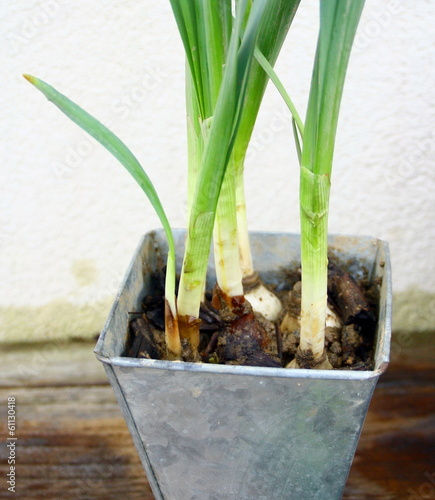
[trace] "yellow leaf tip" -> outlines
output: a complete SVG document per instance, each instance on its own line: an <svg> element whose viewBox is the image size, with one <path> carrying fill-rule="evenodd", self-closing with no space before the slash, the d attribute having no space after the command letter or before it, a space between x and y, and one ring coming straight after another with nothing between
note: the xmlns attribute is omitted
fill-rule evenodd
<svg viewBox="0 0 435 500"><path fill-rule="evenodd" d="M23 74L22 76L28 81L33 84L35 84L36 80L36 78L31 75L27 74Z"/></svg>

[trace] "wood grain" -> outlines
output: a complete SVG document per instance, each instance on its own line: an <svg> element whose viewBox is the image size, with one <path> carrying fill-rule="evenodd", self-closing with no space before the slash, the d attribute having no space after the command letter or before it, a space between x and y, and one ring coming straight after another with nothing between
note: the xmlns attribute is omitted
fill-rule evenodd
<svg viewBox="0 0 435 500"><path fill-rule="evenodd" d="M125 423L103 370L92 354L93 344L77 343L48 348L44 345L32 346L9 346L1 355L0 392L0 436L4 444L6 418L5 403L8 396L15 396L17 403L17 478L18 488L15 496L5 489L7 451L4 445L0 450L0 498L41 499L153 500L152 494ZM412 346L394 351L392 364L379 383L375 392L343 498L347 500L378 499L382 500L435 498L435 419L434 415L435 359L435 336L414 337Z"/></svg>

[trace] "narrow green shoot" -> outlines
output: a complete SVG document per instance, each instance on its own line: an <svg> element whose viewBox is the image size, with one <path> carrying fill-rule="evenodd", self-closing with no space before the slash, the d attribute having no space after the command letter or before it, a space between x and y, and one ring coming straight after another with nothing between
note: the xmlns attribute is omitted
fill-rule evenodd
<svg viewBox="0 0 435 500"><path fill-rule="evenodd" d="M197 66L193 66L192 58L188 59L186 79L187 99L189 167L189 208L200 169L200 165L208 133L212 122L223 73L231 31L231 0L223 0L213 3L213 9L208 2L198 3L196 7L195 28L198 32L194 38L201 42ZM243 193L238 195L235 188L243 190L243 169L237 167L232 155L225 174L216 211L213 240L217 281L222 291L229 297L243 295L242 275L251 284L249 299L255 301L254 308L263 312L274 310L278 314L281 309L280 302L257 281L261 290L256 291L257 300L252 295L254 288L251 283L255 275L250 251L246 217L246 207ZM281 0L269 0L265 9L262 23L257 42L270 57L275 61L299 2L285 2ZM254 60L250 70L248 87L249 105L244 105L241 120L241 130L236 137L235 148L239 148L242 141L247 144L254 125L262 97L268 81L268 72L274 72L270 65L257 47L255 51L257 59L262 59L263 66ZM195 52L189 45L189 39L184 38L183 42L191 54ZM201 78L194 82L195 74L200 74ZM245 15L246 20L249 16L249 3ZM246 147L243 152L243 158L239 158L239 166L244 158ZM205 103L201 109L199 102ZM271 301L276 305L270 306Z"/></svg>
<svg viewBox="0 0 435 500"><path fill-rule="evenodd" d="M196 22L197 38L200 44L199 62L201 77L194 85L193 81L195 68L188 67L186 73L188 132L188 158L189 172L188 179L190 208L201 166L202 157L215 110L222 81L232 28L231 7L231 0L222 0L214 3L206 2L198 2L196 6ZM224 178L216 211L213 242L218 284L225 293L230 296L243 294L237 244L237 221L235 215L235 203L233 165L231 161L227 168L227 173ZM205 103L203 109L198 106L201 101Z"/></svg>
<svg viewBox="0 0 435 500"><path fill-rule="evenodd" d="M284 86L273 68L258 48L257 47L255 54L257 60L276 87L288 108L292 116L292 126L293 132L299 163L301 162L302 152L301 143L302 145L304 130L304 126L299 114L293 102Z"/></svg>
<svg viewBox="0 0 435 500"><path fill-rule="evenodd" d="M250 290L248 297L255 309L270 319L276 319L282 308L279 299L262 285L255 272L251 253L248 230L244 184L244 175L245 159L248 146L268 81L273 71L269 71L275 63L301 0L269 0L264 13L264 20L258 37L254 60L250 72L247 93L242 113L240 127L234 147L234 161L236 192L237 229L240 264L244 283L248 285Z"/></svg>
<svg viewBox="0 0 435 500"><path fill-rule="evenodd" d="M24 77L31 83L50 101L55 105L69 118L94 138L111 153L127 170L140 186L148 198L156 212L163 226L167 237L169 249L167 262L166 285L165 295L172 316L176 319L177 315L175 300L175 246L171 228L158 196L153 185L137 159L124 143L104 125L68 98L43 81L33 76L25 74ZM166 331L168 347L172 354L179 357L181 350L177 326L175 322L172 326L172 332Z"/></svg>
<svg viewBox="0 0 435 500"><path fill-rule="evenodd" d="M304 131L304 126L299 114L293 102L284 86L276 73L274 69L266 58L257 47L255 51L255 56L257 60L279 92L284 101L291 113L292 117L295 122L296 126L301 137L303 137Z"/></svg>
<svg viewBox="0 0 435 500"><path fill-rule="evenodd" d="M299 359L302 363L311 357L318 368L325 359L324 342L327 297L327 233L329 202L330 180L337 125L344 82L352 45L360 17L364 4L364 0L330 0L320 2L320 28L304 132L301 163L300 190L302 290L301 334Z"/></svg>
<svg viewBox="0 0 435 500"><path fill-rule="evenodd" d="M226 59L223 77L210 128L208 132L198 179L196 183L190 217L186 247L179 289L178 306L180 333L189 339L193 348L198 347L199 335L196 321L198 317L201 298L206 276L207 264L217 206L222 184L231 155L235 139L240 123L240 116L247 88L247 80L253 57L255 45L267 0L257 0L252 6L246 28L242 34L243 23L248 7L248 1L242 0L238 5L238 12L234 22ZM185 324L184 330L180 327Z"/></svg>

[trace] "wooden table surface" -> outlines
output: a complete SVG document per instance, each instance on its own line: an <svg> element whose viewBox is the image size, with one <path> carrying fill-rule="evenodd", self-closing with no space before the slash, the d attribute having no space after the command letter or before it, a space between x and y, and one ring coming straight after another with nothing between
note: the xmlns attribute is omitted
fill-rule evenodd
<svg viewBox="0 0 435 500"><path fill-rule="evenodd" d="M153 496L131 438L103 369L93 356L93 344L87 343L62 344L50 343L38 345L16 345L0 347L0 433L2 446L0 450L0 498L39 499L92 499L153 500ZM435 397L435 335L395 335L392 345L392 362L386 374L382 376L375 392L343 497L351 500L374 499L435 499ZM15 495L7 490L6 480L8 451L6 447L7 397L16 397L17 428L16 437L17 485Z"/></svg>

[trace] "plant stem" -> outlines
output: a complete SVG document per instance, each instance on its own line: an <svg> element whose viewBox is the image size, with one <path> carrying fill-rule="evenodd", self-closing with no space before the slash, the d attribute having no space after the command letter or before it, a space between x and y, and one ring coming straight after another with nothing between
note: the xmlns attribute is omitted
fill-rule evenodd
<svg viewBox="0 0 435 500"><path fill-rule="evenodd" d="M365 0L330 0L320 3L320 27L304 132L301 165L300 200L301 226L302 307L301 314L300 356L313 356L313 367L324 358L324 340L326 317L327 293L327 227L329 204L330 179L338 118L345 77L353 41L363 6Z"/></svg>
<svg viewBox="0 0 435 500"><path fill-rule="evenodd" d="M216 268L217 282L224 293L231 297L243 295L242 274L240 266L238 239L238 232L236 212L235 177L234 161L230 160L222 185L218 202L214 230L214 252Z"/></svg>
<svg viewBox="0 0 435 500"><path fill-rule="evenodd" d="M267 0L258 0L253 4L245 30L242 34L245 15L248 10L248 1L242 0L239 5L226 58L223 78L201 162L199 177L195 185L194 200L192 204L185 253L179 287L178 307L180 335L189 339L192 347L195 351L199 343L199 329L195 323L198 317L202 290L205 284L208 256L210 248L214 222L220 192L227 166L230 161L235 139L240 123L240 115L246 93L249 71L251 67L255 45Z"/></svg>
<svg viewBox="0 0 435 500"><path fill-rule="evenodd" d="M247 277L253 275L255 271L253 263L250 245L247 218L246 202L244 188L244 176L243 159L240 164L235 169L236 197L236 203L237 225L239 251L240 265L243 277Z"/></svg>
<svg viewBox="0 0 435 500"><path fill-rule="evenodd" d="M327 297L327 242L328 220L328 208L330 185L328 175L318 175L301 166L300 186L301 196L300 203L301 233L302 298L301 309L301 329L300 350L305 351L311 351L315 359L320 359L324 351L324 343Z"/></svg>
<svg viewBox="0 0 435 500"><path fill-rule="evenodd" d="M187 219L188 221L193 200L196 182L198 178L201 164L201 160L204 148L204 138L202 130L203 125L198 104L198 99L196 95L191 72L187 63L186 65L186 99L188 151L188 186L187 207L188 205Z"/></svg>
<svg viewBox="0 0 435 500"><path fill-rule="evenodd" d="M252 276L255 272L252 259L249 240L244 184L244 164L247 150L265 90L270 76L262 65L266 62L268 67L272 68L275 63L301 0L270 0L265 11L263 24L258 37L257 46L255 50L255 60L252 65L247 93L241 119L241 123L234 147L234 159L235 163L237 216L240 263L244 277Z"/></svg>

